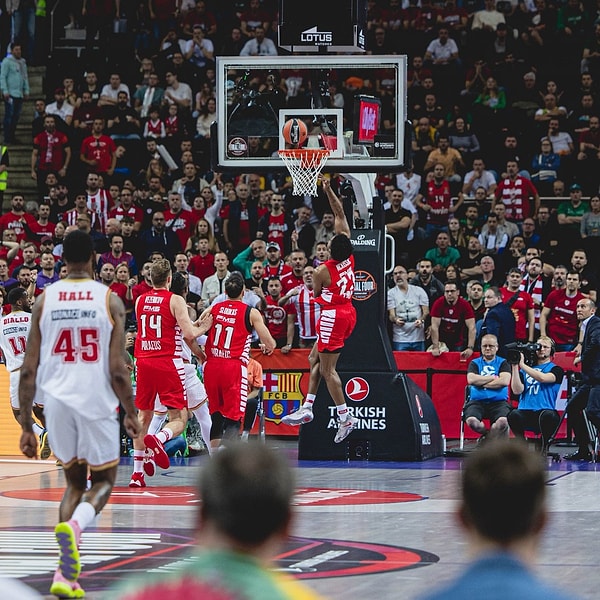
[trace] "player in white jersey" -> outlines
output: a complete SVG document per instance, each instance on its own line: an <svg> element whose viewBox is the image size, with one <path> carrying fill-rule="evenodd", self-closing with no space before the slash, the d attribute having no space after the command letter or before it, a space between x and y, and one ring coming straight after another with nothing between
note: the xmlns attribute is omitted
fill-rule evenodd
<svg viewBox="0 0 600 600"><path fill-rule="evenodd" d="M79 548L81 532L92 523L109 498L115 481L120 454L118 408L120 402L125 412L124 425L128 434L135 439L141 429L134 406L130 377L123 358L125 311L122 301L105 286L93 280L93 245L91 237L79 229L66 235L63 246L63 257L68 267L68 277L46 287L34 305L30 333L21 373L19 392L22 433L20 445L23 454L32 458L37 456L37 439L33 431L31 412L34 399L44 403L47 427L55 455L63 465L67 486L59 508L59 524L54 528L59 550L59 565L49 592L63 598L81 598L85 594L77 580L81 570ZM86 490L88 467L91 471L91 488Z"/></svg>
<svg viewBox="0 0 600 600"><path fill-rule="evenodd" d="M16 420L20 423L20 414L18 392L21 368L25 354L27 339L29 334L31 322L31 310L29 296L24 288L16 287L9 292L7 300L11 307L11 312L0 319L0 346L9 376L9 392L11 407ZM33 409L34 414L43 426L33 421L33 431L38 436L40 447L40 455L42 459L46 459L52 454L48 439L42 405L34 404Z"/></svg>

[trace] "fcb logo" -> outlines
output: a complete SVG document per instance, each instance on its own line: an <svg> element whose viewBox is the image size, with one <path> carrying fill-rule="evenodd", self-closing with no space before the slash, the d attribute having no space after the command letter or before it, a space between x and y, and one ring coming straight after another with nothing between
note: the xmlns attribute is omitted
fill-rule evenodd
<svg viewBox="0 0 600 600"><path fill-rule="evenodd" d="M360 377L355 377L347 381L345 388L345 393L348 398L353 401L358 402L365 400L369 393L370 389L368 382L364 379Z"/></svg>

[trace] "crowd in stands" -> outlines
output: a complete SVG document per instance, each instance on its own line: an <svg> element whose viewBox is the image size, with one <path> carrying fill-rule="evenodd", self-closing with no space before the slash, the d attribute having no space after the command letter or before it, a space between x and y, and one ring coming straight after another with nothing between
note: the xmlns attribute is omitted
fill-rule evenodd
<svg viewBox="0 0 600 600"><path fill-rule="evenodd" d="M234 269L242 271L281 348L311 345L315 315L309 311L313 269L327 258L327 242L333 234L333 219L321 189L317 197L291 195L291 178L278 174L213 172L210 159L210 127L218 103L231 100L215 94L215 56L277 54L276 7L272 0L218 3L209 0L151 1L122 7L125 33L113 33L113 14L108 15L104 4L91 2L85 15L73 10L66 27L85 25L88 45L80 60L47 80L48 96L35 101L31 171L37 183L37 198L12 197L11 210L0 218L2 294L13 285L25 285L35 294L60 273L61 240L71 227L92 232L97 247L99 279L114 287L132 311L132 301L148 286L148 262L154 256L165 256L190 277L190 302L201 309L222 291L223 279ZM464 285L477 279L481 289L505 286L510 269L518 268L527 282L530 248L539 253L543 283L537 313L561 264L573 270L573 254L582 251L588 258L580 290L593 293L599 272L590 258L600 246L600 201L598 195L600 156L600 2L480 0L368 0L368 53L408 55L407 108L412 130L411 165L401 173L377 173L376 190L384 203L386 230L397 239L395 262L427 292L427 313L451 280L477 311L479 307ZM354 93L386 93L384 82L350 77L330 83L330 105L351 109ZM283 102L295 107L310 101L302 82L283 77L273 81ZM344 178L331 174L336 192ZM430 334L429 320L422 314L424 332ZM109 46L119 47L120 56L115 58Z"/></svg>

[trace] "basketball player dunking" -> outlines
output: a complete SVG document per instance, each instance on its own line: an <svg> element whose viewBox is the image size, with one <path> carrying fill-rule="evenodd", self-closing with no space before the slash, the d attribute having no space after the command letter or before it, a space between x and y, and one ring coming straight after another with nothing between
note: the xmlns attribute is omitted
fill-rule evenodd
<svg viewBox="0 0 600 600"><path fill-rule="evenodd" d="M342 202L332 190L329 181L323 178L322 184L335 217L334 224L335 235L328 244L331 259L315 268L313 279L315 302L321 305L321 312L317 327L317 341L309 354L310 374L308 392L304 402L300 409L282 418L282 422L289 425L299 425L313 420L312 406L315 400L321 376L325 379L328 390L335 404L339 421L338 428L334 441L339 444L353 431L359 420L349 414L336 366L345 341L353 331L356 321L356 312L352 303L354 287L354 264L353 249L350 239L350 228L343 209Z"/></svg>

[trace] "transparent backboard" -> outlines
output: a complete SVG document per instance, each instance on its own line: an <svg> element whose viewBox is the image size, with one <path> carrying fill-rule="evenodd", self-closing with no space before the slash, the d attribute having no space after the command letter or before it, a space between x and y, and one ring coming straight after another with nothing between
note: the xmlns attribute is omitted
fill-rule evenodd
<svg viewBox="0 0 600 600"><path fill-rule="evenodd" d="M308 137L303 147L330 149L330 156L324 170L331 172L372 172L400 170L404 164L406 108L406 56L376 56L320 55L316 56L241 57L217 57L217 119L213 134L213 167L219 170L284 170L284 165L278 155L278 150L288 148L282 133L284 123L290 118L302 119L307 125Z"/></svg>

